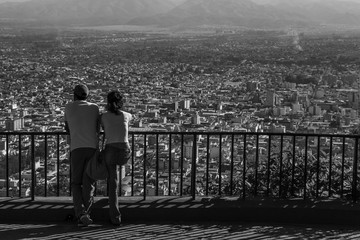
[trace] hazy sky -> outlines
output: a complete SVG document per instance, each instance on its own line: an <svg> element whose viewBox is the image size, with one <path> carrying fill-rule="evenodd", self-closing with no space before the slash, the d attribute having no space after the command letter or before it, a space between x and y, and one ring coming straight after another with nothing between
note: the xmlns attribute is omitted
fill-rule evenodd
<svg viewBox="0 0 360 240"><path fill-rule="evenodd" d="M0 0L0 3L7 2L19 2L32 1L30 0ZM339 1L349 1L356 2L360 3L360 0L336 0ZM175 1L182 2L187 1L185 0L171 0L175 2L177 2ZM291 1L303 1L301 0L288 0ZM262 2L260 1L265 1L263 0L255 0L255 2L257 1ZM316 0L319 1L329 1L327 0ZM267 1L272 1L270 0L264 0ZM58 0L60 1L62 0ZM148 0L150 1L152 0ZM242 0L238 0L240 1Z"/></svg>
<svg viewBox="0 0 360 240"><path fill-rule="evenodd" d="M19 2L30 1L32 0L0 0L0 2ZM348 1L359 2L360 4L360 0L337 0L340 1ZM301 0L288 0L291 1L303 1ZM182 2L185 0L178 0L178 2ZM327 0L321 0L324 1L329 1ZM176 3L176 0L172 0L175 1ZM152 0L148 0L150 1ZM240 1L242 0L238 0Z"/></svg>

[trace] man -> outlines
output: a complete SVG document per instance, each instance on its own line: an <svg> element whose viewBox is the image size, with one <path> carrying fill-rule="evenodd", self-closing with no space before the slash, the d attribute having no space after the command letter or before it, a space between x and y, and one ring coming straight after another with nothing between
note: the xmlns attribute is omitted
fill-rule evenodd
<svg viewBox="0 0 360 240"><path fill-rule="evenodd" d="M93 222L89 215L93 202L93 196L95 188L95 181L87 176L85 172L87 163L96 151L98 144L98 134L100 129L99 118L99 107L95 104L86 101L89 94L89 90L86 85L81 84L74 87L74 101L65 105L65 126L66 130L70 135L70 144L71 180L71 184L73 196L73 201L75 213L79 226L87 226Z"/></svg>

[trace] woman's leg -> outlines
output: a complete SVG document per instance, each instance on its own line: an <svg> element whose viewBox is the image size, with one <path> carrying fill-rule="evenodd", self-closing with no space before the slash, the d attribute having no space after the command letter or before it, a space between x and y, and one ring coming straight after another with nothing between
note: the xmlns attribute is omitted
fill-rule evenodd
<svg viewBox="0 0 360 240"><path fill-rule="evenodd" d="M109 174L108 185L109 183L109 213L112 223L116 224L120 224L121 220L121 214L119 208L118 198L119 192L119 166L115 164L114 163L114 158L116 158L117 154L117 150L112 148L106 148L106 163L108 168Z"/></svg>

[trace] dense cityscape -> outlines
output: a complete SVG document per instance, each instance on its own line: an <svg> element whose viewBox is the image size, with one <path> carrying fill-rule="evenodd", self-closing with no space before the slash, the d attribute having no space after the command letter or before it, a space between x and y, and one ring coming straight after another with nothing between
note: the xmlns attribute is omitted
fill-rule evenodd
<svg viewBox="0 0 360 240"><path fill-rule="evenodd" d="M73 99L72 86L84 82L90 89L90 101L97 102L104 112L105 96L110 90L119 89L126 98L125 110L133 114L130 132L162 132L158 142L155 135L149 135L145 141L148 148L144 151L144 135L134 135L134 168L129 164L123 168L123 195L129 196L133 190L135 195L143 195L143 161L146 153L147 195L155 195L155 178L159 181L158 195L189 193L192 157L196 156L198 177L197 194L204 194L204 180L208 175L213 189L217 189L219 178L219 158L223 159L220 175L228 180L231 155L231 136L224 136L220 142L218 134L209 138L200 135L197 141L197 153L193 153L193 140L185 140L183 148L178 136L169 137L169 132L220 132L313 133L346 134L356 133L359 123L359 45L360 33L336 33L317 30L310 31L290 29L286 31L265 31L218 27L189 32L141 32L92 29L63 29L55 31L50 29L25 30L1 28L0 33L0 98L1 102L0 127L2 132L15 132L7 140L5 134L0 141L0 196L6 196L6 165L8 161L10 185L13 195L19 194L19 172L21 172L21 196L28 196L31 182L30 164L31 154L31 136L23 135L20 142L16 132L58 133L64 131L64 106ZM56 186L59 181L62 195L69 195L69 147L65 136L61 136L59 143L53 135L35 137L35 148L37 195L43 195L45 181L50 194L56 194ZM98 182L98 194L106 194L106 182ZM235 155L235 163L241 167L242 148ZM207 143L209 148L210 161L209 172L206 171ZM260 144L268 142L267 135L260 138ZM134 172L134 189L131 189L131 176ZM255 158L255 153L251 153L249 159ZM265 149L260 155L268 156ZM159 162L155 162L157 153Z"/></svg>

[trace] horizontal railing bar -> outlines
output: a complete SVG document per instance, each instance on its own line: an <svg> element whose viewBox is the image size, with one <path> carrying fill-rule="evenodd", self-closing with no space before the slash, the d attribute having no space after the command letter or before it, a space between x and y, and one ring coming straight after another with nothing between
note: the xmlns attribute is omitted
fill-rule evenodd
<svg viewBox="0 0 360 240"><path fill-rule="evenodd" d="M178 132L172 132L168 131L166 132L144 131L129 131L129 134L140 135L145 135L143 134L152 135L170 135L168 134L175 135L195 135L193 134L200 135L237 135L241 136L245 135L247 136L251 135L256 136L282 136L313 137L317 137L317 136L333 138L358 138L360 135L344 134L325 134L303 133L281 133L259 132L226 132L228 131L220 132L204 132L200 131ZM42 136L49 135L68 135L68 132L22 132L0 132L0 135L26 135L30 136L35 135L44 135ZM101 131L100 134L104 134Z"/></svg>

